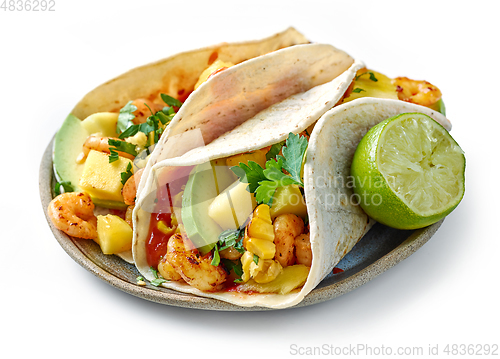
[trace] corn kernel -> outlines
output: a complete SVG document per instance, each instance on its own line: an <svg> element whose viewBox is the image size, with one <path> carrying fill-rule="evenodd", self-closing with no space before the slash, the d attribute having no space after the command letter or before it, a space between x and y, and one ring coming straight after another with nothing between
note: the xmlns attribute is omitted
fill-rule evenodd
<svg viewBox="0 0 500 359"><path fill-rule="evenodd" d="M263 262L262 266L262 270L254 275L253 276L255 282L260 283L267 283L272 281L282 272L282 267L280 263L274 260L259 260L259 262Z"/></svg>
<svg viewBox="0 0 500 359"><path fill-rule="evenodd" d="M265 204L262 204L256 207L254 211L254 216L260 218L270 224L272 224L270 212L270 208L269 206Z"/></svg>
<svg viewBox="0 0 500 359"><path fill-rule="evenodd" d="M266 260L259 258L259 259L256 264L254 260L250 263L250 269L249 267L250 275L251 277L255 277L257 274L263 270L264 270L264 264Z"/></svg>
<svg viewBox="0 0 500 359"><path fill-rule="evenodd" d="M244 282L248 281L251 277L250 271L250 267L253 262L253 253L249 252L250 251L245 251L245 252L240 259L242 266L243 273L242 277L241 277Z"/></svg>
<svg viewBox="0 0 500 359"><path fill-rule="evenodd" d="M259 217L254 217L251 221L248 226L248 236L267 240L273 242L274 240L274 229L272 224L267 222Z"/></svg>
<svg viewBox="0 0 500 359"><path fill-rule="evenodd" d="M271 241L266 240L258 238L250 237L247 242L247 250L258 255L262 259L270 259L274 258L276 250L275 244Z"/></svg>

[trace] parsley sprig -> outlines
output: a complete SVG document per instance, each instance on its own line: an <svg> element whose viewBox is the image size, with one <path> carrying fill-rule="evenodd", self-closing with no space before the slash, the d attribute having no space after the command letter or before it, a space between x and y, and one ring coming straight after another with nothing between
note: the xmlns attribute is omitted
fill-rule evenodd
<svg viewBox="0 0 500 359"><path fill-rule="evenodd" d="M73 192L74 190L73 186L72 186L70 181L60 181L62 182L57 182L54 187L54 192L56 196L60 194L61 194L61 187L63 188L64 192L64 193L69 192Z"/></svg>
<svg viewBox="0 0 500 359"><path fill-rule="evenodd" d="M300 175L308 144L307 138L291 133L281 149L283 155L278 155L274 158L270 158L266 163L264 169L254 161L249 161L248 164L241 163L237 166L232 167L231 170L240 178L240 182L248 183L248 191L255 194L256 202L272 205L273 197L275 190L279 187L295 184L303 187L304 185ZM288 172L284 174L283 170Z"/></svg>
<svg viewBox="0 0 500 359"><path fill-rule="evenodd" d="M150 267L150 270L155 278L155 279L150 282L153 285L157 287L161 285L161 284L166 282L168 281L160 276L159 277L158 271L152 267Z"/></svg>
<svg viewBox="0 0 500 359"><path fill-rule="evenodd" d="M213 254L213 258L211 264L215 266L219 265L221 259L219 253L219 252L231 247L233 247L239 252L243 254L245 250L243 246L243 238L245 230L246 223L237 229L233 230L229 229L224 231L219 235L219 239L214 248Z"/></svg>
<svg viewBox="0 0 500 359"><path fill-rule="evenodd" d="M128 164L125 172L121 172L120 174L121 176L121 182L124 186L125 184L129 178L133 176L132 170L132 166L130 162Z"/></svg>
<svg viewBox="0 0 500 359"><path fill-rule="evenodd" d="M130 101L121 109L120 110L118 118L116 132L118 133L122 133L128 127L131 122L135 117L136 116L132 113L138 110L136 106L132 104L132 101Z"/></svg>
<svg viewBox="0 0 500 359"><path fill-rule="evenodd" d="M131 156L136 156L137 154L136 147L134 144L119 140L111 139L112 138L108 139L108 143L110 146L110 150L109 163L116 162L119 158L119 156L118 151L123 152L133 155Z"/></svg>
<svg viewBox="0 0 500 359"><path fill-rule="evenodd" d="M137 107L133 105L131 101L121 109L117 124L117 133L119 133L119 138L122 139L133 136L139 132L142 132L151 138L149 145L157 143L164 129L172 120L176 113L175 107L179 108L182 106L182 102L166 94L161 94L162 99L166 105L163 109L155 113L150 109L151 114L148 118L145 123L135 124L132 121L136 116L132 113L137 110Z"/></svg>

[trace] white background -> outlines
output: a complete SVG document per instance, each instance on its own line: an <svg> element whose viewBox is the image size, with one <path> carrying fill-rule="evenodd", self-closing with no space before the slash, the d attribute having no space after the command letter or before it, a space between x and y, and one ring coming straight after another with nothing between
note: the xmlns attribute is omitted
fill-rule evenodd
<svg viewBox="0 0 500 359"><path fill-rule="evenodd" d="M2 246L0 250L2 330L0 357L103 357L107 354L117 358L235 357L242 358L293 357L292 345L299 347L330 345L341 347L362 344L379 347L424 347L439 345L441 354L446 344L499 344L499 307L498 162L499 44L498 8L493 1L454 2L422 1L256 1L247 2L191 1L56 1L55 12L12 12L0 10L0 111L3 155L1 183L4 193L1 209ZM243 313L213 312L170 307L141 300L109 286L79 266L59 246L45 221L38 195L38 171L42 153L69 111L87 91L131 68L182 51L218 43L257 39L283 30L292 25L313 41L330 43L365 61L369 67L393 77L404 76L431 81L442 90L453 129L451 133L467 154L467 192L460 206L449 216L435 236L414 255L366 285L339 298L310 307L272 312Z"/></svg>

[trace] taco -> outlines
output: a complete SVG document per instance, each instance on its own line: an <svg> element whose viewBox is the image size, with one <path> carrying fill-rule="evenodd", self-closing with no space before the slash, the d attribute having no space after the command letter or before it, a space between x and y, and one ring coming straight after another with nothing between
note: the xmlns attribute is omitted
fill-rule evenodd
<svg viewBox="0 0 500 359"><path fill-rule="evenodd" d="M436 110L399 100L396 84L392 95L397 99L349 98L360 92L356 86L364 76L376 76L373 71L366 70L361 62L349 61L349 57L328 46L309 44L278 51L255 60L256 67L250 62L234 71L234 76L254 79L254 71L262 69L262 62L284 63L291 52L297 55L303 50L304 59L293 64L307 63L306 57L328 52L346 57L338 75L331 77L328 82L316 84L246 117L240 101L241 90L250 88L243 82L225 97L218 97L218 90L227 88L232 82L230 72L214 78L205 88L211 88L208 114L213 114L212 108L243 116L230 122L236 125L232 130L224 126L224 118L195 116L205 110L194 97L185 103L172 122L177 121L153 153L142 178L134 213L134 235L133 250L136 267L146 279L157 285L183 292L221 300L240 306L284 308L298 304L318 284L367 232L374 223L356 204L328 199L349 198L353 191L342 185L349 173L351 158L359 140L369 127L393 115L404 112L420 112L428 115L449 129L449 121ZM266 75L256 84L256 88L267 87L283 75L279 67L266 67ZM245 105L252 107L252 101L262 101L255 97L245 98ZM331 68L316 68L314 73L332 72ZM271 91L279 90L279 86L271 87Z"/></svg>
<svg viewBox="0 0 500 359"><path fill-rule="evenodd" d="M256 57L295 45L308 43L307 39L292 27L285 31L262 40L230 44L225 43L197 50L181 53L132 70L92 90L77 104L65 121L55 137L53 152L54 173L56 178L55 193L68 192L49 205L48 214L55 227L73 237L93 239L99 243L105 254L117 254L132 263L131 251L132 231L120 220L122 216L131 224L131 206L135 199L137 183L148 156L165 131L170 127L170 123L180 105L194 92L203 94L204 89L194 90L218 72L232 66L238 67L242 63ZM98 239L97 226L122 229L117 231L104 230L108 234ZM94 212L102 216L96 220ZM117 241L111 238L124 238ZM82 196L75 195L85 192Z"/></svg>

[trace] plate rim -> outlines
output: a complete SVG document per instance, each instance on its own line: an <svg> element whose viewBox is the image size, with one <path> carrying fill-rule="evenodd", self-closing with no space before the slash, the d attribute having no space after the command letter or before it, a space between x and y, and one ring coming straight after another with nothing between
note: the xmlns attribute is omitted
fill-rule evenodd
<svg viewBox="0 0 500 359"><path fill-rule="evenodd" d="M45 217L52 232L59 244L70 257L89 272L110 285L124 292L149 301L167 305L188 308L221 311L253 311L276 310L272 308L258 307L242 307L215 299L200 297L171 290L156 290L130 283L116 276L102 268L77 247L68 235L55 228L47 214L47 207L52 199L53 157L53 151L54 135L43 153L39 171L39 192ZM291 308L297 308L316 304L333 299L349 292L372 280L405 259L414 253L430 239L442 224L444 219L427 227L416 230L398 246L385 255L352 275L332 284L314 289L299 303Z"/></svg>

